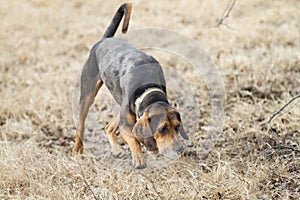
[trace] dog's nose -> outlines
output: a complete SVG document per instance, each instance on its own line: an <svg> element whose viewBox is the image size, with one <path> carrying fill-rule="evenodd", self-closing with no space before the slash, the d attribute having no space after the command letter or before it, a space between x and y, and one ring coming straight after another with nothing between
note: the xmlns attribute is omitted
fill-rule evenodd
<svg viewBox="0 0 300 200"><path fill-rule="evenodd" d="M145 144L147 151L156 151L157 149L156 144L153 142L148 142Z"/></svg>
<svg viewBox="0 0 300 200"><path fill-rule="evenodd" d="M144 144L145 148L146 146L147 151L155 151L157 150L156 141L155 142L154 138L147 138L140 141Z"/></svg>
<svg viewBox="0 0 300 200"><path fill-rule="evenodd" d="M149 151L156 151L157 149L155 144L151 144L147 146L146 145L146 149Z"/></svg>
<svg viewBox="0 0 300 200"><path fill-rule="evenodd" d="M182 153L184 149L182 146L177 146L176 148L175 146L175 151L178 153Z"/></svg>

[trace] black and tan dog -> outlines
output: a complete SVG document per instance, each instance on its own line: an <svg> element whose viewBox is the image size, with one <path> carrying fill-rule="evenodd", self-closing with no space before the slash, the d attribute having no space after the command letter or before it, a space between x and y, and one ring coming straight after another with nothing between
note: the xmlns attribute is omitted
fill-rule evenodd
<svg viewBox="0 0 300 200"><path fill-rule="evenodd" d="M83 144L84 124L89 108L94 101L96 95L101 86L105 84L113 96L116 101L121 107L119 115L114 118L106 127L106 132L114 155L118 155L122 153L122 149L116 138L116 131L119 128L121 138L128 144L132 153L132 163L135 168L144 168L146 165L141 149L141 143L145 146L148 152L158 152L167 157L173 157L182 151L183 147L178 143L178 132L184 139L188 139L182 125L180 115L168 102L164 75L161 67L157 60L141 51L131 46L127 41L113 37L123 17L124 19L122 32L125 33L128 27L132 7L131 3L126 3L120 6L102 39L91 49L89 57L81 73L80 87L81 89L80 100L79 121L77 126L75 142L73 150L73 154L83 151Z"/></svg>

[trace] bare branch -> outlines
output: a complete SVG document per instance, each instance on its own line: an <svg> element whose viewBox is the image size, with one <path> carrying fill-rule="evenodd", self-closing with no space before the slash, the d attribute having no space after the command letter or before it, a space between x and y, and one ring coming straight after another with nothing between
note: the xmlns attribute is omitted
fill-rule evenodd
<svg viewBox="0 0 300 200"><path fill-rule="evenodd" d="M148 180L151 184L154 190L154 191L159 198L159 199L163 199L162 198L156 188L155 185L151 179L147 176L142 173L137 173L141 175Z"/></svg>
<svg viewBox="0 0 300 200"><path fill-rule="evenodd" d="M236 2L236 0L231 0L228 4L224 11L223 11L222 15L220 19L217 23L217 24L209 26L209 28L213 28L214 26L214 28L219 27L222 25L230 29L232 29L229 25L224 23L225 19L229 17L232 10Z"/></svg>
<svg viewBox="0 0 300 200"><path fill-rule="evenodd" d="M290 104L298 98L300 98L300 94L299 94L295 96L290 100L286 103L273 114L270 118L267 123L269 123L283 110Z"/></svg>
<svg viewBox="0 0 300 200"><path fill-rule="evenodd" d="M91 188L87 182L85 175L80 162L79 161L78 159L78 163L79 165L81 170L81 174L84 182L87 187L89 190L93 195L95 200L99 200L98 199L95 194L94 192Z"/></svg>
<svg viewBox="0 0 300 200"><path fill-rule="evenodd" d="M290 146L284 145L280 145L275 148L284 149L288 149L295 152L300 153L300 150Z"/></svg>

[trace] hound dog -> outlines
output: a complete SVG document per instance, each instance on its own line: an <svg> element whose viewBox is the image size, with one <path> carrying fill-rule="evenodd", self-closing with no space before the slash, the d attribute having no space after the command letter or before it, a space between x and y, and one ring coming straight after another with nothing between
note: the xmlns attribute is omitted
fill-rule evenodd
<svg viewBox="0 0 300 200"><path fill-rule="evenodd" d="M146 163L141 150L141 145L144 145L149 153L159 153L167 157L173 157L179 154L183 151L183 147L178 143L179 133L184 139L189 140L184 130L179 112L168 103L166 88L166 83L163 71L157 60L132 46L127 41L113 37L124 15L122 32L126 33L129 23L132 7L132 3L125 3L120 6L101 40L93 46L88 59L85 64L81 73L80 87L79 116L79 120L76 131L75 143L73 149L73 154L83 151L83 140L85 119L100 87L105 84L120 107L120 113L106 126L105 131L111 145L113 155L117 156L121 154L123 150L117 141L116 134L117 129L119 128L121 138L128 144L132 154L132 163L134 167L140 169L146 167Z"/></svg>

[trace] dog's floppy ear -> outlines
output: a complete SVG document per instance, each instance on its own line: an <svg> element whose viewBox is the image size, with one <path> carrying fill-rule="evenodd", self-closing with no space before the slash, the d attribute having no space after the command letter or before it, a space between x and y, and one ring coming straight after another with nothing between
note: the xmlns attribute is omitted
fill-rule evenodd
<svg viewBox="0 0 300 200"><path fill-rule="evenodd" d="M150 125L151 120L147 112L145 112L138 120L134 126L132 131L134 135L138 138L148 138L153 136Z"/></svg>
<svg viewBox="0 0 300 200"><path fill-rule="evenodd" d="M186 140L189 140L189 138L186 133L183 127L180 114L178 113L180 112L175 111L176 116L177 118L181 123L179 127L179 130L178 131L182 137Z"/></svg>
<svg viewBox="0 0 300 200"><path fill-rule="evenodd" d="M182 123L179 128L179 132L182 137L186 140L189 140L189 138L186 133L184 129Z"/></svg>

